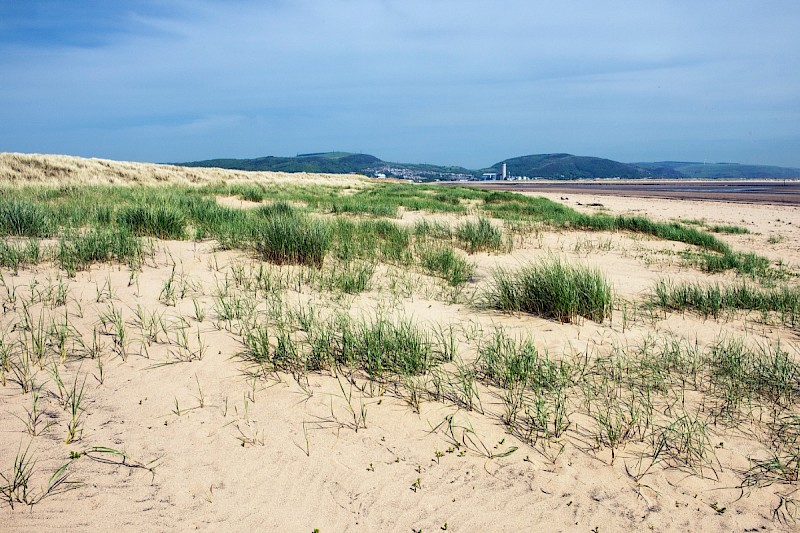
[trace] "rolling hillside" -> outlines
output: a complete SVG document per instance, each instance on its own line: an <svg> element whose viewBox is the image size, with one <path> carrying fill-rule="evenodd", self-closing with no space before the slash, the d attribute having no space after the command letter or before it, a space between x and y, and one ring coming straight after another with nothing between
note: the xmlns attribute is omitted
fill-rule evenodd
<svg viewBox="0 0 800 533"><path fill-rule="evenodd" d="M689 178L707 178L711 179L722 178L769 178L773 179L794 178L800 177L800 169L765 165L750 165L731 163L672 162L645 163L633 163L637 166L659 175L666 174L670 171L674 171L678 177Z"/></svg>
<svg viewBox="0 0 800 533"><path fill-rule="evenodd" d="M641 168L611 160L593 157L578 156L563 154L544 154L523 156L505 160L508 174L512 176L527 176L531 178L538 177L554 179L580 179L603 178L642 178L651 176L648 172ZM503 162L498 162L490 168L489 172L501 172Z"/></svg>
<svg viewBox="0 0 800 533"><path fill-rule="evenodd" d="M250 171L304 172L308 173L359 174L375 177L380 175L418 181L453 181L479 179L483 173L490 172L498 174L502 173L502 164L506 163L509 176L566 180L608 178L665 178L669 179L692 178L800 178L800 169L773 166L718 163L676 162L672 161L658 162L625 163L597 157L579 156L564 153L528 155L506 159L484 169L474 170L458 166L443 166L428 164L386 162L372 155L343 152L323 152L319 153L300 154L294 157L269 156L251 159L214 159L176 164L187 167L210 167Z"/></svg>

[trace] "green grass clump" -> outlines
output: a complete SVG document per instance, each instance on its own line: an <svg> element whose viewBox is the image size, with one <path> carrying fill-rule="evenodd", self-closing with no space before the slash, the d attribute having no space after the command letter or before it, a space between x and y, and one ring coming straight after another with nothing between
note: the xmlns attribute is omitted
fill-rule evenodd
<svg viewBox="0 0 800 533"><path fill-rule="evenodd" d="M339 319L337 324L339 345L335 358L340 363L362 368L370 374L379 376L391 373L405 375L412 375L426 372L435 362L432 346L428 333L406 320L394 321L379 317L371 321L360 321L353 323L348 319Z"/></svg>
<svg viewBox="0 0 800 533"><path fill-rule="evenodd" d="M150 236L162 239L183 239L185 235L185 214L173 205L159 205L154 207L148 206L135 205L122 208L117 214L117 221L119 225L128 229L138 236Z"/></svg>
<svg viewBox="0 0 800 533"><path fill-rule="evenodd" d="M503 235L501 230L486 219L482 217L475 222L468 221L463 223L456 228L455 235L460 244L471 254L480 251L493 251L503 249Z"/></svg>
<svg viewBox="0 0 800 533"><path fill-rule="evenodd" d="M467 261L458 255L452 247L440 245L423 245L417 249L420 265L430 274L441 277L445 280L452 286L459 286L469 281L474 273L475 269L475 265Z"/></svg>
<svg viewBox="0 0 800 533"><path fill-rule="evenodd" d="M427 220L422 220L415 223L413 230L414 235L418 237L426 237L434 239L447 240L452 239L452 231L449 225L441 222L431 222Z"/></svg>
<svg viewBox="0 0 800 533"><path fill-rule="evenodd" d="M770 271L770 263L768 259L750 252L746 253L735 252L728 250L727 252L720 255L708 253L702 253L697 256L699 260L699 266L704 270L708 272L720 272L728 270L733 270L741 274L757 278L767 278L774 277L779 274Z"/></svg>
<svg viewBox="0 0 800 533"><path fill-rule="evenodd" d="M460 188L444 189L433 186L402 184L384 184L379 186L362 189L349 198L355 202L364 202L375 207L382 206L386 209L395 209L402 207L411 211L421 211L455 213L463 213L467 209L460 202L461 198L477 198L483 193L466 188Z"/></svg>
<svg viewBox="0 0 800 533"><path fill-rule="evenodd" d="M744 282L725 286L717 284L684 283L676 284L662 280L654 286L654 302L662 308L681 311L692 310L706 316L719 317L722 312L739 310L756 311L766 314L775 313L779 315L784 323L795 325L800 317L800 290L787 286L769 289L761 288Z"/></svg>
<svg viewBox="0 0 800 533"><path fill-rule="evenodd" d="M240 198L246 201L255 202L259 203L263 201L265 197L265 191L263 187L259 185L250 185L248 186L244 185L239 187L238 194Z"/></svg>
<svg viewBox="0 0 800 533"><path fill-rule="evenodd" d="M113 260L138 265L144 254L144 246L142 240L125 228L101 229L92 229L83 233L64 237L60 240L56 258L59 264L73 276L76 271L84 270L93 263Z"/></svg>
<svg viewBox="0 0 800 533"><path fill-rule="evenodd" d="M258 208L257 213L260 216L267 218L278 216L295 216L300 212L285 201L278 201Z"/></svg>
<svg viewBox="0 0 800 533"><path fill-rule="evenodd" d="M26 200L12 200L0 200L0 234L4 235L40 238L52 235L49 213L42 205Z"/></svg>
<svg viewBox="0 0 800 533"><path fill-rule="evenodd" d="M501 417L512 434L525 441L535 443L541 439L559 439L571 424L570 418L568 392L573 383L571 364L561 361L554 361L540 354L530 339L518 340L510 338L498 329L491 339L479 349L478 366L482 380L502 389L501 399L505 409Z"/></svg>
<svg viewBox="0 0 800 533"><path fill-rule="evenodd" d="M329 223L297 214L269 216L254 228L254 247L256 251L264 260L279 264L296 264L317 267L321 267L325 256L332 245L332 231Z"/></svg>
<svg viewBox="0 0 800 533"><path fill-rule="evenodd" d="M222 206L210 199L197 198L192 198L186 207L193 227L193 235L194 239L215 238L223 249L240 248L246 248L252 242L256 217L247 210L241 209L234 209Z"/></svg>
<svg viewBox="0 0 800 533"><path fill-rule="evenodd" d="M750 232L748 229L740 226L730 225L715 225L708 227L708 230L715 233L730 234L749 234Z"/></svg>
<svg viewBox="0 0 800 533"><path fill-rule="evenodd" d="M37 239L30 239L26 242L22 243L5 240L0 240L0 267L10 268L16 273L22 267L38 264L44 258L42 249L40 243Z"/></svg>
<svg viewBox="0 0 800 533"><path fill-rule="evenodd" d="M517 312L525 312L564 322L571 322L580 316L599 322L610 316L612 309L612 292L609 284L599 271L585 267L571 266L559 260L550 260L536 264L532 264L515 271L503 269L495 271L492 282L486 291L485 298L486 305L491 308Z"/></svg>
<svg viewBox="0 0 800 533"><path fill-rule="evenodd" d="M663 239L695 245L701 248L721 253L729 253L729 247L724 243L712 235L692 227L688 227L675 223L659 223L641 216L618 216L614 218L613 229L630 231L654 236Z"/></svg>
<svg viewBox="0 0 800 533"><path fill-rule="evenodd" d="M291 323L285 322L270 329L264 326L254 327L244 333L245 357L261 365L265 364L273 370L297 372L327 369L337 366L363 370L374 378L386 378L399 375L408 376L427 372L435 365L447 360L447 350L432 339L430 334L408 320L391 320L381 317L370 319L353 319L346 315L337 315L323 321L312 312L301 313L296 331Z"/></svg>

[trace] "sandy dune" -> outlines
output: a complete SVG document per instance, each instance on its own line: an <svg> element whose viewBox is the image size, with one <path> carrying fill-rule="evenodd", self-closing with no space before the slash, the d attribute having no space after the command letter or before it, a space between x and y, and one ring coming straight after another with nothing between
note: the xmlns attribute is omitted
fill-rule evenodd
<svg viewBox="0 0 800 533"><path fill-rule="evenodd" d="M291 183L301 179L304 183L356 187L364 185L367 179L356 175L306 174L291 174L276 172L250 172L213 168L196 168L134 162L123 162L93 158L89 159L71 156L9 153L0 153L0 183L25 185L40 184L61 186L95 184L149 185L168 184L189 184L202 185L223 181L231 183L240 182L271 184Z"/></svg>
<svg viewBox="0 0 800 533"><path fill-rule="evenodd" d="M642 443L630 442L619 449L613 461L610 449L592 440L589 420L576 413L571 432L557 444L529 444L510 434L503 422L502 391L478 384L479 403L471 411L451 401L423 398L417 407L406 386L393 381L375 382L347 373L265 374L241 359L242 335L220 316L216 295L228 284L232 294L242 294L260 263L245 253L216 250L214 242L159 242L139 274L117 264L98 265L71 278L48 263L15 273L2 270L0 330L6 347L20 341L25 312L35 324L69 324L75 332L56 371L67 390L85 383L85 399L76 437L65 445L70 420L52 368L33 365L41 415L33 437L28 430L34 393L23 393L10 374L0 390L0 470L7 477L20 450L28 448L36 460L30 491L39 494L52 474L74 454L65 483L34 506L1 504L2 531L329 531L790 531L798 527L796 484L740 488L751 457L766 457L767 438L755 427L708 426L713 457L699 468L648 466ZM531 316L482 311L466 298L453 303L440 283L418 272L380 265L370 291L354 296L320 290L309 283L285 291L284 306L328 312L405 317L431 330L452 328L460 356L467 362L498 327L512 335L532 337L538 349L556 358L607 354L620 347L636 347L650 339L676 338L707 347L721 338L743 336L753 343L779 342L796 357L797 330L740 316L716 320L687 313L650 312L640 305L658 279L730 281L731 274L708 275L685 266L676 253L687 246L626 234L542 230L539 234L518 236L511 254L474 254L477 272L468 290L479 290L497 266L513 266L551 255L599 268L609 279L618 298L612 321L563 324ZM751 234L723 236L735 249L760 253L800 269L800 212L794 207L570 195L567 205L593 212L584 204L600 203L611 213L641 213L658 220L700 219L709 224L735 224L748 228ZM41 168L33 183L95 182L97 174L82 178L83 168L111 166L109 183L205 182L211 180L259 179L268 184L300 179L361 187L361 178L237 173L64 158L53 159L5 154L0 155L0 179L18 183L24 169ZM141 311L166 325L151 337L141 318ZM123 342L107 318L118 312L127 332ZM257 313L268 314L270 304L262 296L252 301ZM179 289L172 300L162 290L171 275ZM55 301L54 290L66 286L66 302ZM426 214L408 212L406 221ZM55 346L46 350L58 361Z"/></svg>

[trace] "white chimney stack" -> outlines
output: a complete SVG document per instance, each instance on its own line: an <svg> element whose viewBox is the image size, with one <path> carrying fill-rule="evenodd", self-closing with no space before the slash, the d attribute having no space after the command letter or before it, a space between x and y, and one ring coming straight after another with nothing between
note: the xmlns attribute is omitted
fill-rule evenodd
<svg viewBox="0 0 800 533"><path fill-rule="evenodd" d="M507 170L506 163L503 163L502 168L502 179L505 180L507 179Z"/></svg>

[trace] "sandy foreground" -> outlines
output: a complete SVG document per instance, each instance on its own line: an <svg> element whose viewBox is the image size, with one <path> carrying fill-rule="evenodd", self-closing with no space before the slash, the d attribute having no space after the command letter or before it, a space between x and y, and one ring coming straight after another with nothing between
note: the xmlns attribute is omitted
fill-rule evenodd
<svg viewBox="0 0 800 533"><path fill-rule="evenodd" d="M241 334L222 319L216 299L222 286L241 292L260 264L244 252L218 251L210 242L156 242L153 256L138 274L121 265L98 265L71 278L49 264L14 273L2 270L0 333L7 347L20 338L19 325L26 313L34 323L69 323L75 333L57 373L68 392L85 384L81 416L72 442L65 444L71 422L51 368L32 368L40 393L35 437L30 434L33 392L22 393L10 376L0 390L0 472L9 477L16 457L27 449L35 462L29 490L38 494L73 452L63 485L34 505L0 505L0 530L9 531L464 531L787 531L799 528L796 486L778 483L763 487L740 487L751 458L766 458L766 437L751 428L708 427L714 456L700 468L660 465L649 469L636 442L621 446L613 460L611 451L578 426L558 444L530 444L507 433L499 391L479 385L478 402L471 411L451 401L424 398L417 404L397 382L376 383L346 372L302 375L263 374L237 357L243 349ZM733 317L714 321L688 313L649 313L636 309L658 279L728 281L732 275L708 275L683 265L676 253L687 245L616 233L546 231L517 238L512 253L470 255L479 268L471 285L480 287L498 266L515 266L550 255L597 267L610 279L618 300L612 321L563 324L530 316L483 311L468 302L452 303L434 278L388 266L379 266L370 291L354 296L331 293L302 284L287 293L287 305L371 316L377 313L406 318L432 330L452 330L463 360L475 359L476 346L498 328L521 337L531 337L541 353L595 356L621 346L638 346L649 338L676 337L706 346L725 336L742 336L755 343L778 342L796 357L797 333L791 328ZM644 214L656 220L698 219L710 224L734 224L750 229L750 234L721 236L737 250L754 251L797 271L800 266L800 212L796 207L583 196L546 195L577 209ZM160 317L165 327L150 336L141 311ZM110 317L119 315L127 333L121 341ZM427 215L407 211L397 223L411 223ZM164 286L171 277L176 288L173 298L164 298ZM66 286L66 303L56 301L53 293ZM267 312L267 301L258 301L257 312Z"/></svg>

